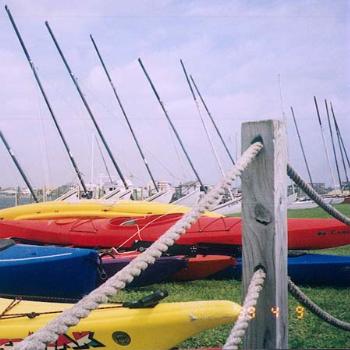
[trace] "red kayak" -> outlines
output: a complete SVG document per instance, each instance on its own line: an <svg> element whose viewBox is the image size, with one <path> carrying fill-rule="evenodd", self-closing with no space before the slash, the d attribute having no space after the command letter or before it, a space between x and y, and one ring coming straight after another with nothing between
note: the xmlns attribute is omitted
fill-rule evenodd
<svg viewBox="0 0 350 350"><path fill-rule="evenodd" d="M158 271L150 272L147 276L143 276L148 270L142 272L141 275L136 278L136 286L140 286L142 284L159 283L163 281L187 281L204 279L229 267L236 266L236 259L232 257L219 255L197 255L193 257L179 256L167 257L167 256L156 259ZM102 257L102 266L108 278L118 271L138 255L141 254L138 252L128 252L120 254L109 254ZM135 286L135 280L133 285L130 286ZM142 277L148 277L146 279Z"/></svg>
<svg viewBox="0 0 350 350"><path fill-rule="evenodd" d="M236 259L232 257L227 256L215 255L197 255L196 257L184 258L187 260L188 266L182 269L175 274L171 279L175 281L186 281L204 279L236 264Z"/></svg>
<svg viewBox="0 0 350 350"><path fill-rule="evenodd" d="M81 247L109 248L114 247L130 249L136 241L146 241L151 242L155 240L174 224L181 216L181 214L171 214L167 215L151 215L146 217L102 219L72 219L50 220L0 220L0 238L13 238L18 241ZM296 250L319 249L335 247L350 244L350 227L334 219L288 219L288 248ZM189 228L186 234L176 242L180 245L195 245L201 243L229 245L241 245L241 218L226 217L218 218L202 217Z"/></svg>

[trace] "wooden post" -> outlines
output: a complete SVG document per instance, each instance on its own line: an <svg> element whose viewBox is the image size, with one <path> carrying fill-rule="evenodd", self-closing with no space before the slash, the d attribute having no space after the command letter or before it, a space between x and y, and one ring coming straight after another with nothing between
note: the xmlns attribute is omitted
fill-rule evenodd
<svg viewBox="0 0 350 350"><path fill-rule="evenodd" d="M255 310L248 310L252 319L245 337L244 348L249 349L288 349L288 302L287 279L287 174L287 139L284 122L276 120L266 120L262 121L244 123L242 127L242 150L246 150L255 138L261 137L264 147L257 157L242 175L242 191L243 195L242 206L243 230L243 298L244 298L252 276L257 267L261 266L265 269L267 276Z"/></svg>

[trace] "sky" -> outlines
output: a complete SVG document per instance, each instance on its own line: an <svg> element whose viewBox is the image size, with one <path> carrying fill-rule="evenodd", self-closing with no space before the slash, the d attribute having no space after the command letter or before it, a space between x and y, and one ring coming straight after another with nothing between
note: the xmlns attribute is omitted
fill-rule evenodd
<svg viewBox="0 0 350 350"><path fill-rule="evenodd" d="M202 125L179 62L181 57L194 78L234 157L240 155L240 131L242 122L266 119L284 119L287 124L289 161L303 176L307 175L290 111L290 105L294 108L314 182L332 183L312 97L317 96L323 123L327 126L324 98L332 102L346 145L350 148L349 65L349 2L340 0L304 1L117 1L113 0L93 1L8 0L0 3L0 128L34 186L54 186L76 180L75 174L4 8L5 4L9 6L59 123L86 182L106 180L100 147L112 175L117 179L117 174L100 141L84 106L44 24L48 21L106 139L124 175L136 185L149 183L149 177L89 38L92 33L108 68L155 178L177 183L193 179L193 174L137 61L141 58L203 181L212 185L220 179L221 174ZM0 186L23 186L23 182L4 147L0 144ZM220 160L225 170L230 169L231 163L204 110L202 111ZM325 131L334 174L335 168L328 130Z"/></svg>

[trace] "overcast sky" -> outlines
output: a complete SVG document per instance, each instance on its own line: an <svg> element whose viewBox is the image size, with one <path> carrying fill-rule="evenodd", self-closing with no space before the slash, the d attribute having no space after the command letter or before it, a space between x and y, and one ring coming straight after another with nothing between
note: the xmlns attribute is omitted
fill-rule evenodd
<svg viewBox="0 0 350 350"><path fill-rule="evenodd" d="M331 182L312 97L317 95L323 120L326 124L324 98L332 100L346 143L350 147L349 68L349 1L169 1L91 1L43 1L8 0L7 2L34 62L60 124L80 168L89 183L93 164L95 182L105 171L96 142L92 142L95 131L86 111L44 25L44 21L48 20L106 138L124 174L138 184L145 184L149 179L89 38L91 32L100 49L156 178L176 182L194 179L191 171L137 62L137 58L141 57L204 182L215 183L221 176L197 113L179 62L181 57L195 79L234 156L239 152L241 122L250 120L283 118L283 109L288 122L289 160L305 177L306 172L290 112L290 105L294 108L315 182ZM5 2L0 1L0 127L7 138L24 169L35 186L61 184L75 179L74 172L4 9ZM23 185L4 147L0 143L0 186ZM231 166L211 124L206 118L220 158L226 170ZM116 176L116 172L108 160L110 171Z"/></svg>

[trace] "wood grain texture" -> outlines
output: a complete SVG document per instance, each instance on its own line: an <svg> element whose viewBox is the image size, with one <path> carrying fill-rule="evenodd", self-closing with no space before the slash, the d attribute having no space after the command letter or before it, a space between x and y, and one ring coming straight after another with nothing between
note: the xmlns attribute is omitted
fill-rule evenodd
<svg viewBox="0 0 350 350"><path fill-rule="evenodd" d="M255 314L249 326L244 343L245 349L288 349L288 302L287 279L287 178L286 170L287 166L287 140L284 122L275 120L244 123L242 127L242 151L247 149L254 138L261 135L264 147L257 157L244 172L242 178L242 191L243 195L242 206L243 230L243 299L246 294L247 289L253 273L258 266L263 266L267 274L264 286L259 298Z"/></svg>

